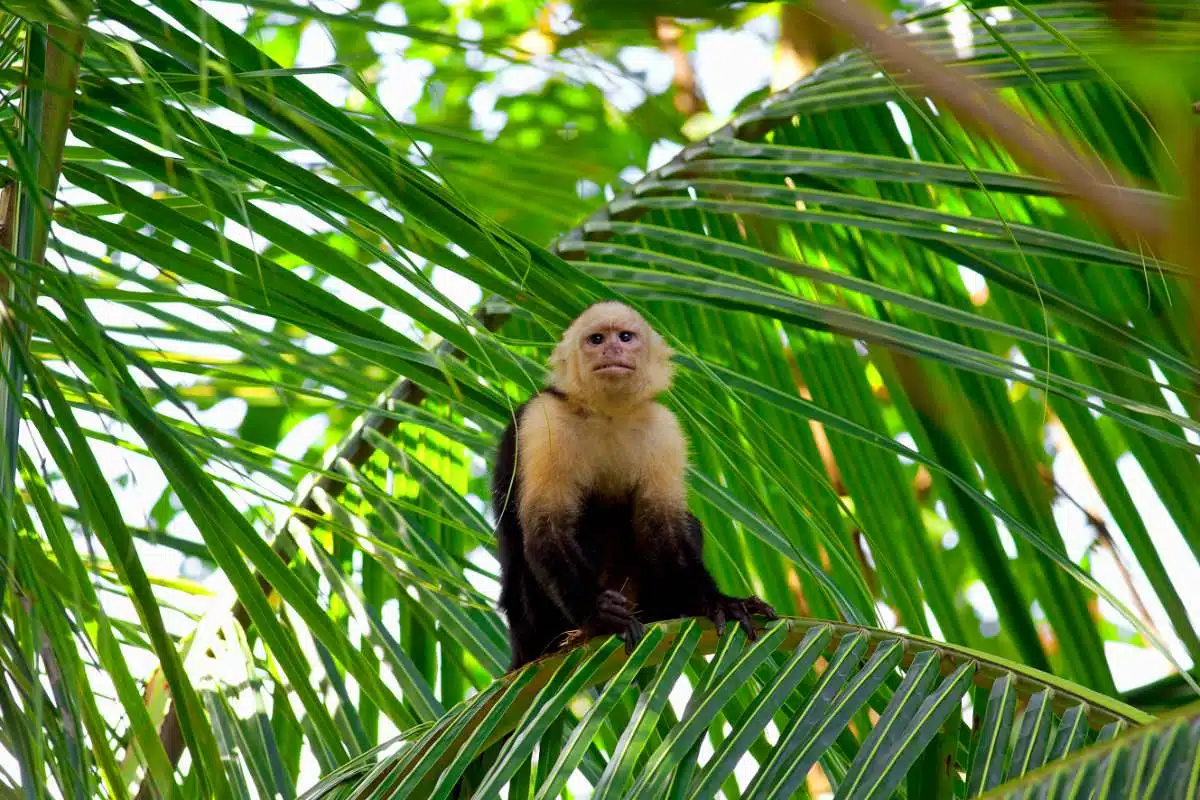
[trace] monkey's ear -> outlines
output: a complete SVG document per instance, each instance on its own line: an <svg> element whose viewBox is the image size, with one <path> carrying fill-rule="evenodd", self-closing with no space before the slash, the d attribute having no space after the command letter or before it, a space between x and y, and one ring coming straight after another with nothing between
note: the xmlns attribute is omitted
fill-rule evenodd
<svg viewBox="0 0 1200 800"><path fill-rule="evenodd" d="M670 360L675 353L675 351L661 334L653 330L652 341L652 345L654 356L665 366L670 367Z"/></svg>
<svg viewBox="0 0 1200 800"><path fill-rule="evenodd" d="M548 361L548 365L550 373L549 378L551 384L566 391L569 380L570 363L575 354L569 330L556 345L552 351Z"/></svg>
<svg viewBox="0 0 1200 800"><path fill-rule="evenodd" d="M553 370L558 370L564 367L571 355L571 348L568 343L567 337L565 336L556 345L552 351L548 360L548 366Z"/></svg>
<svg viewBox="0 0 1200 800"><path fill-rule="evenodd" d="M651 338L647 361L648 370L645 377L644 390L651 396L656 396L669 389L673 381L675 364L671 361L674 350L660 334L653 332Z"/></svg>

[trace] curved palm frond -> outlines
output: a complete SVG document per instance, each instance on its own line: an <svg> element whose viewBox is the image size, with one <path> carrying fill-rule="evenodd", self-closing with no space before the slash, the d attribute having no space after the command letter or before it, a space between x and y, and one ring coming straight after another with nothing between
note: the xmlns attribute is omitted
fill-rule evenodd
<svg viewBox="0 0 1200 800"><path fill-rule="evenodd" d="M1095 744L1062 761L1051 763L1020 780L1003 785L985 796L990 800L1018 800L1035 797L1051 800L1070 797L1121 798L1134 796L1176 798L1194 798L1200 790L1200 707L1192 703L1144 726L1132 729L1119 736L1110 735L1099 737Z"/></svg>
<svg viewBox="0 0 1200 800"><path fill-rule="evenodd" d="M448 797L461 780L469 797L556 797L573 775L573 791L590 791L592 797L795 797L817 764L838 798L887 798L903 785L915 797L973 797L1152 719L1140 711L1045 673L982 654L910 636L810 620L786 619L769 625L752 644L740 631L718 639L709 625L693 620L656 624L628 658L614 636L532 664L453 709L439 723L356 776L342 772L310 790L304 799L333 798Z"/></svg>
<svg viewBox="0 0 1200 800"><path fill-rule="evenodd" d="M13 514L3 516L3 623L5 746L23 770L9 785L56 786L67 796L249 795L295 797L310 759L339 791L525 787L549 798L578 770L604 794L725 787L745 754L757 765L755 792L791 786L818 760L830 782L871 788L954 780L981 791L1054 755L1058 737L1143 716L1072 685L1027 683L1009 658L1115 696L1105 642L1161 640L1195 659L1200 643L1170 561L1199 553L1196 350L1184 268L1117 245L1073 209L1064 186L1020 172L1009 155L853 52L683 153L546 251L479 215L456 179L427 157L375 107L351 116L191 0L101 0L83 37L79 77L58 193L41 180L43 117L29 111L45 80L4 99L5 178L54 211L45 260L27 214L0 266L23 337L5 337L20 381L0 387L23 416L18 453L0 455L0 475L16 475ZM933 712L914 739L880 730L888 749L864 749L915 664L899 654L943 646L789 620L767 647L723 639L713 662L702 626L663 626L627 664L600 645L498 682L506 643L487 588L496 575L479 465L515 401L537 385L553 331L590 299L616 292L640 302L677 344L684 368L672 397L694 445L693 489L712 544L707 559L723 587L754 588L783 611L866 626L887 621L964 647L945 676L921 685ZM907 22L907 37L1002 87L1002 95L1140 179L1139 202L1167 208L1178 188L1144 113L1101 67L1120 47L1105 19L1089 5L1054 4L967 20L972 49L961 53L963 22L944 10ZM1047 415L1079 454L1121 539L1097 526L1095 548L1131 553L1166 616L1135 613L1093 575L1055 517L1061 493L1043 445ZM1146 53L1176 65L1163 79L1186 81L1200 22L1188 8L1159 3ZM0 23L10 66L33 70L57 33L41 10ZM1124 453L1143 471L1185 544L1169 554L1125 481ZM140 520L111 478L127 460L154 473L162 496ZM984 742L954 731L956 693L982 670L997 703L972 695ZM264 425L213 426L205 411L233 399ZM985 630L966 596L980 582L995 607L997 634ZM282 433L323 418L327 433L297 454ZM154 567L163 552L201 564L207 583ZM667 703L682 676L693 686L694 707ZM1101 599L1120 609L1137 633L1100 614ZM451 274L473 290L455 296L440 278ZM389 739L400 753L379 760L373 749ZM597 698L585 709L572 702L584 688ZM698 757L705 735L720 760Z"/></svg>

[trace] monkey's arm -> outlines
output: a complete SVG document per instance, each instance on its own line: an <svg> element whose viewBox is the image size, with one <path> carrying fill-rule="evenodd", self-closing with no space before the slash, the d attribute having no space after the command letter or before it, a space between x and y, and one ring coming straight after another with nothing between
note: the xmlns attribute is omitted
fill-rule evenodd
<svg viewBox="0 0 1200 800"><path fill-rule="evenodd" d="M764 616L771 620L779 618L772 606L756 596L738 597L725 594L718 590L715 598L710 599L709 611L705 614L711 617L719 634L723 631L725 619L736 619L747 632L751 640L756 638L750 625L749 616L754 615ZM707 571L702 562L703 540L703 527L695 516L689 513L689 531L694 542L701 569Z"/></svg>
<svg viewBox="0 0 1200 800"><path fill-rule="evenodd" d="M774 610L758 597L737 598L722 593L703 562L703 530L698 520L687 508L683 475L686 468L686 453L683 439L673 415L663 409L651 436L647 438L647 446L656 448L635 500L634 525L638 554L643 563L647 583L654 588L660 610L671 609L681 615L710 617L721 634L726 620L737 620L751 640L756 638L749 616L756 614L776 618Z"/></svg>
<svg viewBox="0 0 1200 800"><path fill-rule="evenodd" d="M537 581L573 625L581 625L593 608L598 590L597 573L589 563L577 537L579 511L575 504L562 504L553 506L526 499L527 506L522 511L525 532L524 555Z"/></svg>
<svg viewBox="0 0 1200 800"><path fill-rule="evenodd" d="M750 640L757 639L750 616L757 615L776 620L777 614L769 604L757 597L735 597L722 593L703 562L703 534L700 522L685 509L656 507L651 504L640 504L635 516L635 534L638 540L638 554L642 561L643 585L652 587L646 598L652 609L652 620L680 616L703 616L711 619L719 635L723 633L726 621L738 622Z"/></svg>

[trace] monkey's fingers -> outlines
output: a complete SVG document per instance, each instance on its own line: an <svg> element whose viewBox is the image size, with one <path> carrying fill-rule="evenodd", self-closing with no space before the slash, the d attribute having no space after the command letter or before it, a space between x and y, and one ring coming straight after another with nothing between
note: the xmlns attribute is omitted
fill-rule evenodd
<svg viewBox="0 0 1200 800"><path fill-rule="evenodd" d="M605 589L600 592L597 600L620 604L628 604L628 599L622 593L612 589Z"/></svg>
<svg viewBox="0 0 1200 800"><path fill-rule="evenodd" d="M747 598L743 601L746 609L750 615L764 616L769 619L779 619L778 615L771 605L757 597L752 596Z"/></svg>
<svg viewBox="0 0 1200 800"><path fill-rule="evenodd" d="M714 624L715 629L718 636L723 635L726 621L726 616L723 604L718 602L711 613L710 616Z"/></svg>
<svg viewBox="0 0 1200 800"><path fill-rule="evenodd" d="M731 616L736 619L746 634L749 641L756 641L757 635L755 631L744 601L735 600L729 603L729 608Z"/></svg>
<svg viewBox="0 0 1200 800"><path fill-rule="evenodd" d="M599 613L594 618L591 626L595 634L599 635L614 634L623 634L629 626L631 620L627 615Z"/></svg>
<svg viewBox="0 0 1200 800"><path fill-rule="evenodd" d="M624 618L632 616L632 608L628 599L622 594L613 590L603 590L597 598L597 612L611 616Z"/></svg>
<svg viewBox="0 0 1200 800"><path fill-rule="evenodd" d="M632 619L622 636L625 644L625 649L626 655L630 655L644 635L644 625L636 619Z"/></svg>

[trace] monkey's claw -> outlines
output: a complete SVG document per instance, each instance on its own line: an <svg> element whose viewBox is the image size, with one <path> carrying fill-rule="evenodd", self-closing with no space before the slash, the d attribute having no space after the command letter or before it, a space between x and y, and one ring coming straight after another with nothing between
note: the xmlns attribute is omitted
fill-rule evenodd
<svg viewBox="0 0 1200 800"><path fill-rule="evenodd" d="M779 618L772 606L754 595L746 598L742 601L744 604L748 613L755 616L763 616L771 620L775 620Z"/></svg>
<svg viewBox="0 0 1200 800"><path fill-rule="evenodd" d="M770 619L778 619L778 616L772 607L757 597L737 598L722 595L715 603L709 615L713 622L718 636L723 635L727 619L737 622L743 630L750 641L754 641L758 638L751 619L752 615L764 616Z"/></svg>
<svg viewBox="0 0 1200 800"><path fill-rule="evenodd" d="M593 635L617 634L623 639L627 655L631 653L644 634L644 625L634 616L633 607L624 595L614 590L603 590L597 598L596 611L590 626Z"/></svg>
<svg viewBox="0 0 1200 800"><path fill-rule="evenodd" d="M644 625L634 617L628 627L622 635L622 638L625 644L625 651L627 655L631 654L644 635Z"/></svg>

